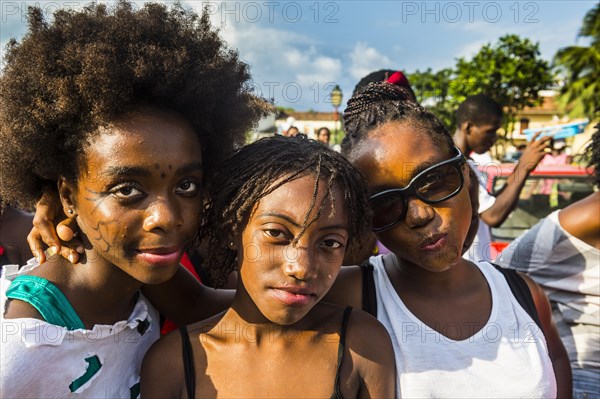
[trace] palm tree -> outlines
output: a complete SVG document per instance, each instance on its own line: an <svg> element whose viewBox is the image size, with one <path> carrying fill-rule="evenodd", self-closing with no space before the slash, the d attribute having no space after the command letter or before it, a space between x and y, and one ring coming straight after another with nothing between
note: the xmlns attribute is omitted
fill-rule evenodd
<svg viewBox="0 0 600 399"><path fill-rule="evenodd" d="M586 116L591 120L600 115L600 2L585 15L578 37L589 38L591 42L589 47L583 46L570 46L559 50L555 56L554 63L564 75L565 82L558 100L561 105L569 110L569 114L573 116Z"/></svg>

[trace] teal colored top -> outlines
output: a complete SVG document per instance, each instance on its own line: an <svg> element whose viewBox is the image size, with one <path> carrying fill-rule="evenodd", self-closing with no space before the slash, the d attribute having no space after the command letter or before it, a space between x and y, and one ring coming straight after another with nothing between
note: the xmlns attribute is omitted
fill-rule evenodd
<svg viewBox="0 0 600 399"><path fill-rule="evenodd" d="M52 283L46 279L40 277L28 275L20 275L13 280L6 293L7 298L20 300L30 304L41 314L45 321L54 325L65 327L69 330L85 329L85 326L64 294ZM84 374L72 382L69 387L73 393L94 376L100 369L102 365L97 356L91 356L84 360L89 364ZM137 397L137 395L131 397Z"/></svg>
<svg viewBox="0 0 600 399"><path fill-rule="evenodd" d="M52 283L44 278L28 275L22 275L15 278L8 289L6 293L7 298L20 300L24 302L28 303L36 309L48 323L64 327L70 330L85 329L85 326L64 294Z"/></svg>

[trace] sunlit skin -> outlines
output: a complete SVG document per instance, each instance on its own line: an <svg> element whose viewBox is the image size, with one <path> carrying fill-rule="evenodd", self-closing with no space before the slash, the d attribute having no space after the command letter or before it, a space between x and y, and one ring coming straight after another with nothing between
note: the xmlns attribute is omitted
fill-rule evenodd
<svg viewBox="0 0 600 399"><path fill-rule="evenodd" d="M127 114L116 120L91 140L80 160L79 174L76 183L61 179L59 183L59 191L64 212L76 219L85 253L76 268L60 256L51 257L42 267L34 269L33 273L56 283L67 297L86 326L102 323L110 324L127 318L133 304L133 295L144 284L157 284L169 280L177 271L180 258L197 231L199 214L201 209L200 188L202 181L202 161L200 144L190 125L177 115L149 108ZM12 301L7 317L25 317L18 311L25 309L28 316L42 318L28 305L19 301ZM96 300L89 301L91 294Z"/></svg>
<svg viewBox="0 0 600 399"><path fill-rule="evenodd" d="M138 282L148 284L164 282L174 274L186 245L194 238L200 211L200 195L202 179L202 165L200 145L189 125L181 119L173 115L155 115L143 113L117 123L111 128L109 133L100 135L90 146L85 158L86 167L82 169L75 188L69 183L62 184L63 204L66 210L71 206L71 197L80 231L87 237L86 258L95 263L95 268L116 266Z"/></svg>
<svg viewBox="0 0 600 399"><path fill-rule="evenodd" d="M497 132L501 125L501 120L496 118L491 118L491 121L477 125L471 122L465 122L466 126L464 129L466 132L466 140L469 147L475 152L479 154L482 154L490 150L490 149L497 140Z"/></svg>
<svg viewBox="0 0 600 399"><path fill-rule="evenodd" d="M405 220L394 227L378 234L378 238L386 247L406 261L429 271L446 271L459 261L464 238L468 230L471 219L471 207L467 188L463 188L459 194L441 203L429 205L416 198L409 199ZM425 167L447 159L451 157L451 150L443 151L436 146L429 137L409 125L398 123L388 123L374 131L353 155L353 162L366 178L373 194L389 189L405 187L416 174ZM468 169L463 167L466 182L468 182ZM431 240L436 240L437 244L432 246ZM392 144L400 141L402 145Z"/></svg>
<svg viewBox="0 0 600 399"><path fill-rule="evenodd" d="M490 316L491 298L487 284L476 266L461 258L461 250L470 225L472 212L468 189L469 177L468 167L463 165L464 187L456 196L435 205L429 205L416 198L410 198L405 219L394 227L376 234L378 238L392 253L384 257L386 271L399 296L414 315L434 330L454 322L462 327L455 332L447 332L452 340L466 339L484 326ZM391 122L382 125L370 133L368 138L353 152L352 162L366 178L372 194L388 189L404 187L422 168L452 157L452 150L434 144L430 136L412 125L399 122Z"/></svg>
<svg viewBox="0 0 600 399"><path fill-rule="evenodd" d="M299 193L311 194L314 189L314 178L307 176L288 183L261 199L255 208L238 242L241 247L238 257L240 276L237 293L232 308L249 320L260 322L270 321L282 325L292 324L302 319L315 304L322 298L332 285L338 273L343 258L348 239L346 212L343 207L338 207L332 212L332 202L327 198L322 214L295 243L294 239L299 236L310 202L308 197L305 201L298 198ZM335 203L340 204L343 200L343 195L337 187L334 191ZM319 205L324 198L325 190L321 188L317 201ZM317 209L313 209L308 220L314 219L317 215ZM327 183L321 181L321 187Z"/></svg>
<svg viewBox="0 0 600 399"><path fill-rule="evenodd" d="M343 308L318 302L330 288L339 272L349 238L343 192L338 186L333 186L333 201L325 189L327 182L321 178L315 209L309 210L316 180L311 176L305 176L284 184L261 199L255 205L239 237L233 239L234 246L238 251L238 288L231 308L222 314L187 327L193 350L196 375L196 397L255 398L259 397L318 398L330 397L334 391ZM340 388L344 397L392 397L394 390L394 367L391 343L384 328L367 314L355 310L351 314L346 335L346 347L340 373ZM186 397L181 356L181 339L178 333L168 335L157 342L146 355L142 371L142 397ZM324 209L317 220L317 210L325 197ZM314 221L301 234L305 220ZM160 383L153 383L153 379L161 375Z"/></svg>

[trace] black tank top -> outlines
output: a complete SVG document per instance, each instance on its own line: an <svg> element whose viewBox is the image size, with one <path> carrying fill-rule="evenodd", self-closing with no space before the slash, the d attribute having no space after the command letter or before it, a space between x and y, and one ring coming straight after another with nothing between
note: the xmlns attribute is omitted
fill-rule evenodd
<svg viewBox="0 0 600 399"><path fill-rule="evenodd" d="M195 387L196 383L194 363L193 354L189 337L186 327L180 327L180 331L182 339L182 349L184 368L185 382L188 399L195 399ZM334 387L334 391L331 397L333 399L343 399L340 387L340 382L341 366L345 349L345 338L347 325L352 308L349 306L344 309L343 319L340 331L340 339L338 347L337 366Z"/></svg>

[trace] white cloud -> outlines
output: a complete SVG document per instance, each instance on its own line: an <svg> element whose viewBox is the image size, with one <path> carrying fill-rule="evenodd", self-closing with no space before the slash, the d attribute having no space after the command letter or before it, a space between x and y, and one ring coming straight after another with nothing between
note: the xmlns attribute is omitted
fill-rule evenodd
<svg viewBox="0 0 600 399"><path fill-rule="evenodd" d="M359 79L376 70L391 66L393 64L390 58L364 43L358 41L349 56L351 63L350 67L348 68L351 76L356 79Z"/></svg>
<svg viewBox="0 0 600 399"><path fill-rule="evenodd" d="M342 70L342 60L328 55L320 47L320 43L306 35L287 30L278 29L269 24L244 21L235 24L234 15L223 22L222 13L217 12L210 16L214 26L220 29L221 35L231 48L237 49L242 59L250 65L254 89L265 98L274 98L276 105L287 106L300 110L313 109L329 109L330 105L324 104L328 93L334 88L326 83L334 82L340 77ZM199 12L199 2L187 2L192 6Z"/></svg>

